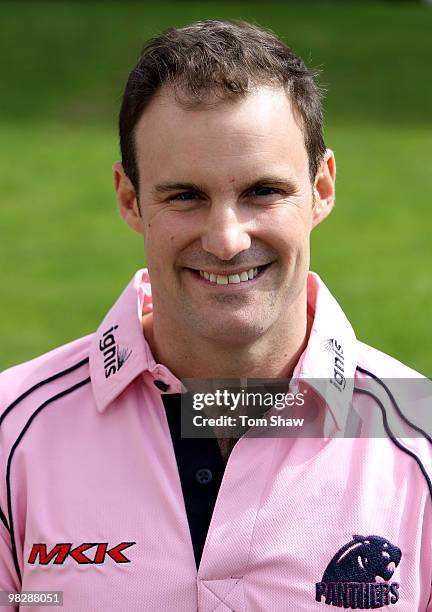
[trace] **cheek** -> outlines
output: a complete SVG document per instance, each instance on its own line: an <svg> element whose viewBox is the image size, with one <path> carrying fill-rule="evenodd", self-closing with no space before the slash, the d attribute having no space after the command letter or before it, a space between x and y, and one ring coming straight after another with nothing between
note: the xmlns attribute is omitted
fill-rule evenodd
<svg viewBox="0 0 432 612"><path fill-rule="evenodd" d="M167 278L172 275L174 266L182 247L179 242L178 235L173 228L167 228L165 224L160 224L153 221L146 226L146 232L144 238L144 249L146 257L147 266L152 276L152 282L157 282Z"/></svg>
<svg viewBox="0 0 432 612"><path fill-rule="evenodd" d="M144 239L144 245L147 259L157 265L158 261L166 261L175 256L175 240L173 235L167 235L165 232L161 234L152 231L147 233Z"/></svg>
<svg viewBox="0 0 432 612"><path fill-rule="evenodd" d="M283 257L284 254L289 255L308 248L309 244L310 229L304 219L297 217L290 216L289 218L283 218L276 224L267 232L267 237L263 236L264 240L268 240L268 243Z"/></svg>

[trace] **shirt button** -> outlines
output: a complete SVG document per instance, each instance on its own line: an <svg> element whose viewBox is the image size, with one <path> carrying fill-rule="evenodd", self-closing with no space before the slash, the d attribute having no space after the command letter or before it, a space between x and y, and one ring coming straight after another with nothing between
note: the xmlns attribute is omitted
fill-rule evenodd
<svg viewBox="0 0 432 612"><path fill-rule="evenodd" d="M164 392L168 391L169 387L169 385L163 381L161 380L154 380L154 385L160 390Z"/></svg>
<svg viewBox="0 0 432 612"><path fill-rule="evenodd" d="M213 476L212 475L212 471L207 468L202 468L197 470L195 477L196 481L200 484L207 484L211 482Z"/></svg>

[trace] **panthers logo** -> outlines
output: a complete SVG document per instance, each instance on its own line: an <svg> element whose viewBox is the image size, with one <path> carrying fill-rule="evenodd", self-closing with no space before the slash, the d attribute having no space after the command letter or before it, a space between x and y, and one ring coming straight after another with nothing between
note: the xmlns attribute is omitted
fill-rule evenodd
<svg viewBox="0 0 432 612"><path fill-rule="evenodd" d="M322 582L371 582L382 581L386 582L392 578L395 569L399 564L402 555L401 550L382 537L372 536L364 537L356 534L352 540L337 552L327 567L322 578Z"/></svg>
<svg viewBox="0 0 432 612"><path fill-rule="evenodd" d="M325 603L333 606L369 609L396 603L399 598L399 584L395 582L389 583L402 557L401 550L384 538L374 535L366 536L355 535L351 541L341 548L331 560L324 573L321 582L316 584L316 601L322 601L323 596Z"/></svg>

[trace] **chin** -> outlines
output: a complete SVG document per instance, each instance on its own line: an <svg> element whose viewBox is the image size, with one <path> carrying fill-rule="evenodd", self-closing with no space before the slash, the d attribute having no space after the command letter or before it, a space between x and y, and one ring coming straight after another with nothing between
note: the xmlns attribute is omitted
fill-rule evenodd
<svg viewBox="0 0 432 612"><path fill-rule="evenodd" d="M232 317L228 319L221 318L217 321L213 320L212 322L206 321L201 329L202 335L206 340L213 341L218 344L233 348L237 347L239 348L253 342L262 337L268 327L263 325L262 321L256 321L246 320L236 317Z"/></svg>

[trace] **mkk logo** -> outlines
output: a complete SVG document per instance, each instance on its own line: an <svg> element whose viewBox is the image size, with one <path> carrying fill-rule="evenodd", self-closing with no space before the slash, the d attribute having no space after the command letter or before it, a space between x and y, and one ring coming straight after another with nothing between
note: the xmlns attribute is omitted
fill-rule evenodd
<svg viewBox="0 0 432 612"><path fill-rule="evenodd" d="M73 543L58 543L54 545L50 552L47 551L47 545L44 543L33 544L27 563L34 564L47 565L52 562L55 565L63 564L68 557L72 559L79 564L103 564L107 556L111 558L116 563L130 563L130 560L121 552L124 550L137 543L135 542L123 542L113 547L108 548L108 543L83 543L73 547ZM83 554L93 548L92 555Z"/></svg>
<svg viewBox="0 0 432 612"><path fill-rule="evenodd" d="M395 582L389 582L402 557L401 550L382 537L372 535L365 537L356 534L352 540L340 549L329 563L323 575L321 582L316 583L316 590L315 597L316 601L341 608L362 609L371 609L380 608L397 602L399 598L399 584Z"/></svg>
<svg viewBox="0 0 432 612"><path fill-rule="evenodd" d="M108 378L120 369L129 357L132 351L128 349L120 348L116 342L114 335L114 331L119 328L117 324L103 333L102 338L99 343L99 350L103 353L104 363L105 378Z"/></svg>
<svg viewBox="0 0 432 612"><path fill-rule="evenodd" d="M342 392L345 388L346 384L345 371L345 363L344 352L341 344L335 339L330 339L325 341L325 349L329 352L333 352L333 376L330 380L331 384L335 386L338 390Z"/></svg>

